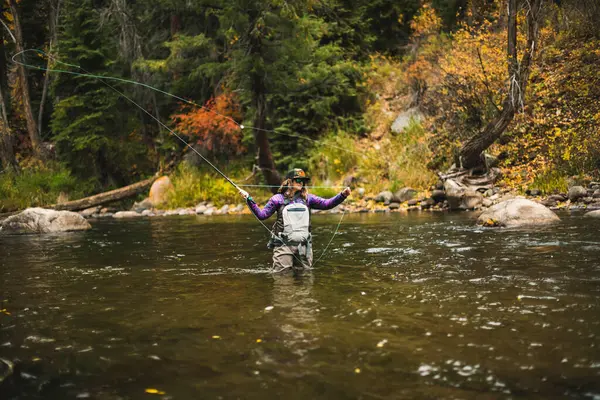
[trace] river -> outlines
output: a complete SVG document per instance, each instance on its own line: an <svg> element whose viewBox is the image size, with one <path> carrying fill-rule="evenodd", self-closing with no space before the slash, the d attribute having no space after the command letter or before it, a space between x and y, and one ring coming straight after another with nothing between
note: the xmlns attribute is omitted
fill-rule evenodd
<svg viewBox="0 0 600 400"><path fill-rule="evenodd" d="M529 229L485 229L477 227L472 213L347 214L326 254L312 273L299 276L269 274L270 254L265 245L269 234L250 216L192 217L161 217L131 220L92 220L92 231L38 236L7 236L0 239L0 358L15 363L14 373L0 386L0 399L267 399L430 399L563 398L600 399L600 222L577 214L559 214L563 221L554 227ZM319 214L313 218L316 259L331 236L341 216Z"/></svg>

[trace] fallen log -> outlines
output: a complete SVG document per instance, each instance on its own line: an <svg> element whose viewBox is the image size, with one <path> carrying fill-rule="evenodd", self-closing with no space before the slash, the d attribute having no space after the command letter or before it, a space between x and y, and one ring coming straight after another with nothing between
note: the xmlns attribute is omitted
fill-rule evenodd
<svg viewBox="0 0 600 400"><path fill-rule="evenodd" d="M57 210L77 211L124 199L136 195L141 192L148 189L158 177L158 174L156 176L134 184L81 199L52 205L48 207Z"/></svg>

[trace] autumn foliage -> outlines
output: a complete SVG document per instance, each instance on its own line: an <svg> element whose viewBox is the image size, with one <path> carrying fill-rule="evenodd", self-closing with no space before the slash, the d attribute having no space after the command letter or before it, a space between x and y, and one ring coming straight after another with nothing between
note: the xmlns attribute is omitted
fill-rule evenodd
<svg viewBox="0 0 600 400"><path fill-rule="evenodd" d="M241 154L245 149L242 143L242 130L236 121L241 119L240 107L236 99L232 94L225 93L209 99L203 107L181 104L179 112L171 117L177 131L194 139L201 149L214 154Z"/></svg>

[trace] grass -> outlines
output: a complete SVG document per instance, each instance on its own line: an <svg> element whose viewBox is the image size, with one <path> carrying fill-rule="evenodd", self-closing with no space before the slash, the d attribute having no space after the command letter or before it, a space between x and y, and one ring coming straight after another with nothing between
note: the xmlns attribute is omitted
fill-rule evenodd
<svg viewBox="0 0 600 400"><path fill-rule="evenodd" d="M56 203L59 196L63 199L77 199L83 197L92 190L92 185L85 182L78 181L65 166L58 163L48 163L22 170L18 173L6 171L0 175L0 212L8 212L38 206L47 206Z"/></svg>
<svg viewBox="0 0 600 400"><path fill-rule="evenodd" d="M545 171L541 173L536 175L530 187L535 188L541 190L543 194L568 193L568 180L567 176L556 170L552 170L550 171Z"/></svg>
<svg viewBox="0 0 600 400"><path fill-rule="evenodd" d="M192 207L202 201L210 201L218 206L226 204L235 204L242 203L243 199L235 188L220 175L207 167L200 168L192 166L184 162L180 164L174 174L170 176L172 182L175 189L170 195L163 207L167 209L175 209L181 207ZM235 182L239 183L243 180L243 176L248 176L250 171L245 170L236 164L229 165L229 169L223 172ZM252 188L252 190L248 190L254 198L258 201L270 196L270 192L261 188Z"/></svg>

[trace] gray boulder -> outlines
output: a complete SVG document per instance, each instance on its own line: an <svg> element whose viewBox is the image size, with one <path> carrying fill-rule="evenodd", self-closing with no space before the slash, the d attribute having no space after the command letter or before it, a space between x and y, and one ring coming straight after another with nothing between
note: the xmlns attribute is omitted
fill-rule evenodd
<svg viewBox="0 0 600 400"><path fill-rule="evenodd" d="M474 190L468 189L449 179L450 180L445 181L444 185L449 207L452 210L467 210L476 208L482 205L483 199L482 194Z"/></svg>
<svg viewBox="0 0 600 400"><path fill-rule="evenodd" d="M492 226L513 227L526 226L547 225L561 221L556 214L546 207L538 203L522 198L516 198L502 202L491 207L482 213L479 217L476 223L486 226Z"/></svg>
<svg viewBox="0 0 600 400"><path fill-rule="evenodd" d="M406 187L399 190L394 193L394 200L395 200L401 203L412 199L416 196L417 192L416 190L409 187Z"/></svg>
<svg viewBox="0 0 600 400"><path fill-rule="evenodd" d="M600 210L594 210L596 211L591 211L584 214L585 217L598 218L600 218Z"/></svg>
<svg viewBox="0 0 600 400"><path fill-rule="evenodd" d="M378 202L382 202L387 205L391 203L394 198L394 194L392 192L388 191L382 191L375 197L375 201Z"/></svg>
<svg viewBox="0 0 600 400"><path fill-rule="evenodd" d="M153 205L149 198L146 198L140 202L134 202L133 207L132 205L131 211L136 211L134 212L140 213L146 210L152 209Z"/></svg>
<svg viewBox="0 0 600 400"><path fill-rule="evenodd" d="M91 225L87 222L85 218L76 212L64 211L59 211L41 208L29 208L24 211L16 215L9 217L0 223L0 233L5 234L35 234L84 230L91 229Z"/></svg>
<svg viewBox="0 0 600 400"><path fill-rule="evenodd" d="M579 199L587 196L587 191L584 187L580 186L573 186L569 188L568 193L568 198L572 201L576 201Z"/></svg>

